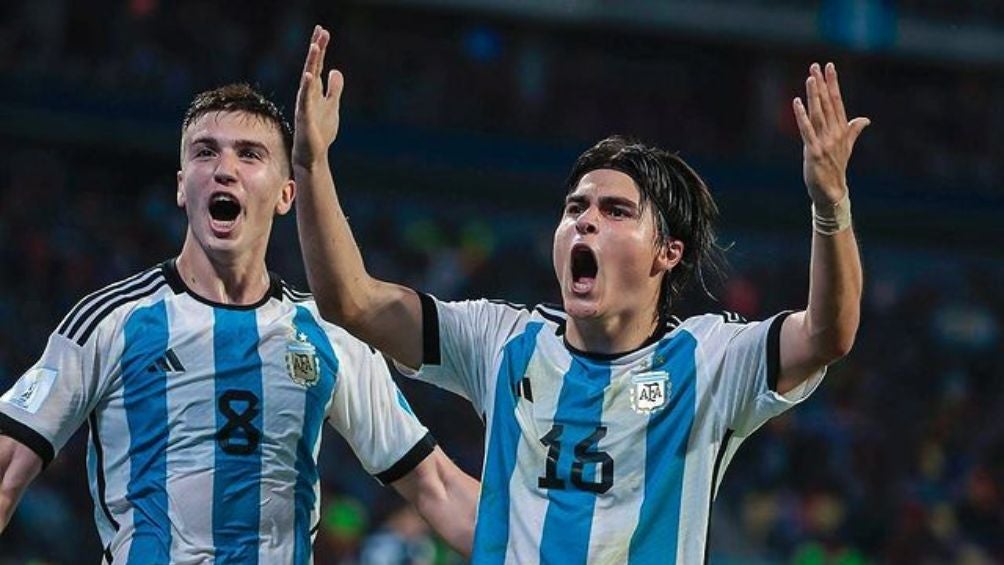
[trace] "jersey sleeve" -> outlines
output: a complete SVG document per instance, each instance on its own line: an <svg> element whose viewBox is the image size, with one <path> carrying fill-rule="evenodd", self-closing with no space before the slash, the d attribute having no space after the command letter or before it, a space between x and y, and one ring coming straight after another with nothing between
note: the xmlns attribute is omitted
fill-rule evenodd
<svg viewBox="0 0 1004 565"><path fill-rule="evenodd" d="M456 302L445 302L420 293L423 318L423 364L416 372L398 364L397 368L406 376L418 379L448 390L469 400L480 415L485 412L489 396L488 391L493 389L495 376L492 369L506 342L529 316L528 311L509 304L482 299Z"/></svg>
<svg viewBox="0 0 1004 565"><path fill-rule="evenodd" d="M331 403L327 413L330 423L346 440L366 470L384 484L389 484L405 476L432 452L436 444L432 437L416 417L407 401L392 379L386 362L379 353L346 334L337 340L343 345L339 354L339 369Z"/></svg>
<svg viewBox="0 0 1004 565"><path fill-rule="evenodd" d="M710 361L709 365L712 371L714 401L728 428L733 430L740 436L748 436L767 421L806 399L819 385L825 374L825 367L812 375L796 388L784 394L776 392L778 376L780 371L780 329L790 312L783 312L766 320L748 323L720 316L704 316L705 333L700 341L703 356Z"/></svg>
<svg viewBox="0 0 1004 565"><path fill-rule="evenodd" d="M44 466L48 464L86 418L98 393L98 371L95 351L97 339L92 339L81 345L58 333L52 333L40 359L17 380L13 386L0 397L0 432L21 442L41 457Z"/></svg>

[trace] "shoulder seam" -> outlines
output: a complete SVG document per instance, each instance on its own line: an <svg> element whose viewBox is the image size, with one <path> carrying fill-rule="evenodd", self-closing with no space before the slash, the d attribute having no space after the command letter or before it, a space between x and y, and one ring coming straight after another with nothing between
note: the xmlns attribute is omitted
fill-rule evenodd
<svg viewBox="0 0 1004 565"><path fill-rule="evenodd" d="M87 295L76 303L69 313L57 328L56 333L62 334L71 333L70 328L74 323L82 317L86 318L87 314L81 314L85 310L91 310L93 305L97 302L102 300L107 296L140 279L146 279L152 271L159 269L159 266L156 266L113 283L109 284L102 288ZM146 280L139 285L144 284Z"/></svg>
<svg viewBox="0 0 1004 565"><path fill-rule="evenodd" d="M160 276L128 290L125 289L107 296L95 304L85 316L81 317L71 330L63 335L81 346L85 344L99 324L118 308L124 305L135 302L152 295L169 284L164 277ZM90 323L82 329L80 327L88 317L92 317Z"/></svg>
<svg viewBox="0 0 1004 565"><path fill-rule="evenodd" d="M528 307L524 304L515 303L502 299L486 299L489 303L493 304L502 305L514 310L521 311L529 311Z"/></svg>
<svg viewBox="0 0 1004 565"><path fill-rule="evenodd" d="M299 302L308 301L313 299L312 293L298 290L283 279L277 277L280 286L282 290L282 294L292 302Z"/></svg>
<svg viewBox="0 0 1004 565"><path fill-rule="evenodd" d="M296 292L289 288L284 286L283 289L283 295L292 302L296 303L305 302L312 300L312 295L303 293Z"/></svg>
<svg viewBox="0 0 1004 565"><path fill-rule="evenodd" d="M535 311L548 321L560 325L564 325L567 321L565 313L562 311L557 311L544 305L539 305L534 308Z"/></svg>

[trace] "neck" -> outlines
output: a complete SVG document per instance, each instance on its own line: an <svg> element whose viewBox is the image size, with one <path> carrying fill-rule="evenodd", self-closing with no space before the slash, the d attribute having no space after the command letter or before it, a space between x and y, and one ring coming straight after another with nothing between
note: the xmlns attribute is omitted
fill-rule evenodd
<svg viewBox="0 0 1004 565"><path fill-rule="evenodd" d="M191 291L208 300L222 304L235 305L247 305L257 303L268 291L270 281L262 254L233 255L225 253L219 253L211 255L196 242L189 233L176 263L179 275Z"/></svg>
<svg viewBox="0 0 1004 565"><path fill-rule="evenodd" d="M566 339L572 347L586 352L604 354L615 354L627 352L639 348L655 331L659 320L652 315L653 310L648 309L634 314L622 314L603 317L580 319L569 317L566 329Z"/></svg>

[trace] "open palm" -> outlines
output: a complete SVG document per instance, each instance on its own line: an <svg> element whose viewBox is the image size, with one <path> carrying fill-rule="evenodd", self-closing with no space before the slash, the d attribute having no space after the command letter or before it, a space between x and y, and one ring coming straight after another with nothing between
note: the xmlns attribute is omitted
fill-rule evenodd
<svg viewBox="0 0 1004 565"><path fill-rule="evenodd" d="M810 65L810 75L806 81L806 95L808 111L800 98L795 98L793 104L796 119L804 145L803 156L803 176L811 198L816 204L831 204L841 200L847 191L846 172L849 159L858 136L871 123L868 118L858 117L848 121L845 111L835 67L831 62L825 66L825 78L818 62Z"/></svg>
<svg viewBox="0 0 1004 565"><path fill-rule="evenodd" d="M344 84L343 75L337 70L329 70L326 91L321 77L326 49L330 40L330 33L321 26L315 26L306 58L297 96L295 112L295 128L292 158L294 167L312 168L317 163L327 158L327 149L338 135L340 100Z"/></svg>

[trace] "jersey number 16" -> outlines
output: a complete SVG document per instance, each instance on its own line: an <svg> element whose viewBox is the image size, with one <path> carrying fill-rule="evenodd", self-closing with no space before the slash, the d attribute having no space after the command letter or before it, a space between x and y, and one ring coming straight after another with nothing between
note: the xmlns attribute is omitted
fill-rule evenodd
<svg viewBox="0 0 1004 565"><path fill-rule="evenodd" d="M571 483L577 489L601 494L606 492L613 486L614 468L614 461L608 453L601 451L593 451L599 442L607 433L607 426L597 426L593 433L575 445L574 450L575 459L571 467ZM560 424L554 424L550 431L539 441L548 448L544 476L538 477L538 487L546 489L556 489L563 490L567 488L565 480L558 477L558 465L563 447L560 440L565 427ZM585 465L596 465L593 481L585 480L584 476Z"/></svg>

